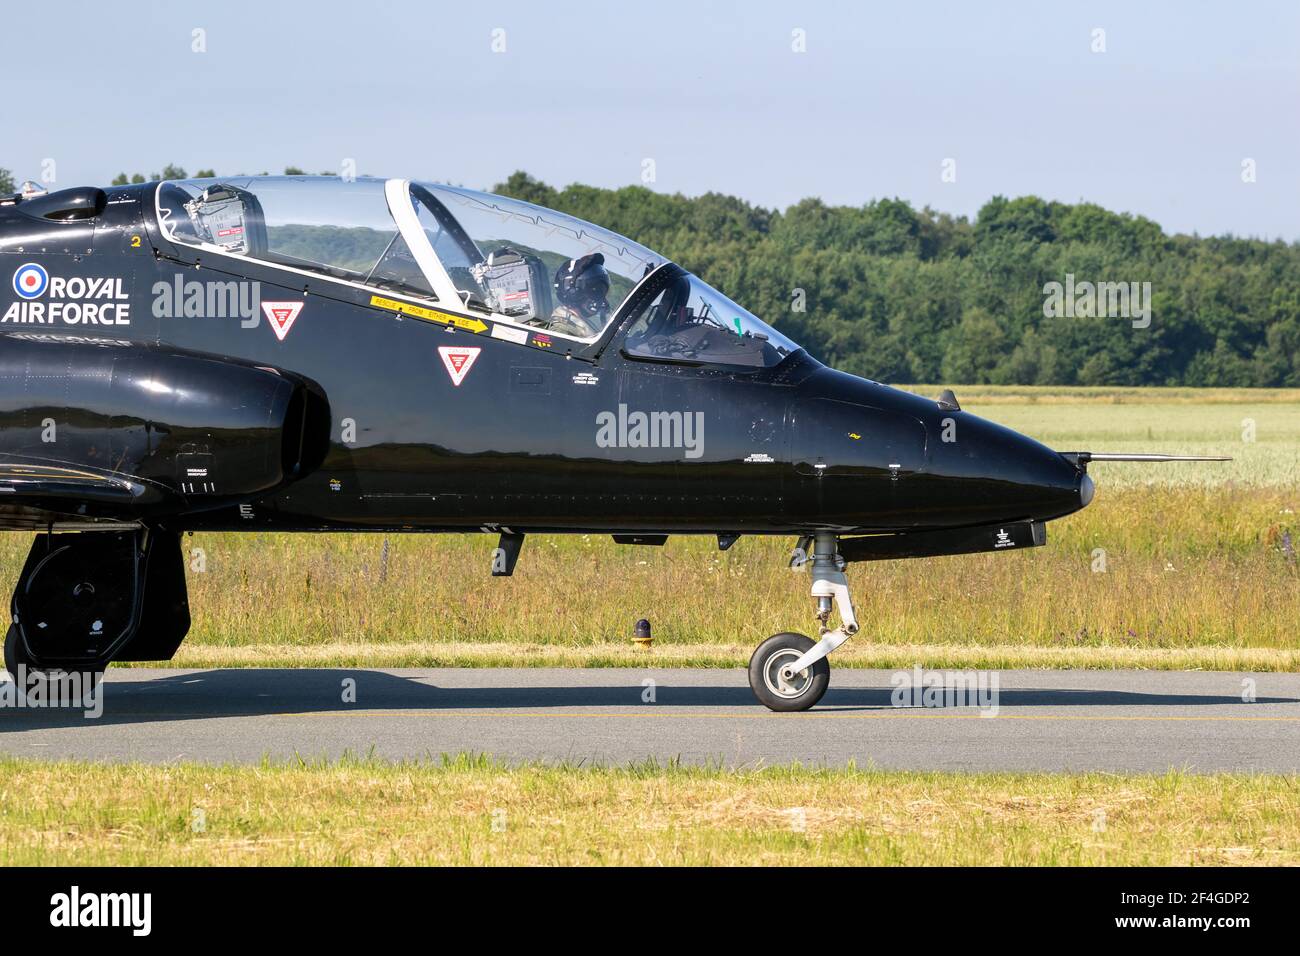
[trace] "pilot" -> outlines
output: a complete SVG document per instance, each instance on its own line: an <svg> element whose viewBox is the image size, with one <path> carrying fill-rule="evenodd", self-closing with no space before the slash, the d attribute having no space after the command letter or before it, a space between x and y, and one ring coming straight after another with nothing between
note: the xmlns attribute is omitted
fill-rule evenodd
<svg viewBox="0 0 1300 956"><path fill-rule="evenodd" d="M609 275L604 266L604 256L599 252L570 260L559 268L555 276L554 288L558 304L551 316L548 328L561 333L581 337L593 336L604 327L610 308L607 298L610 287Z"/></svg>

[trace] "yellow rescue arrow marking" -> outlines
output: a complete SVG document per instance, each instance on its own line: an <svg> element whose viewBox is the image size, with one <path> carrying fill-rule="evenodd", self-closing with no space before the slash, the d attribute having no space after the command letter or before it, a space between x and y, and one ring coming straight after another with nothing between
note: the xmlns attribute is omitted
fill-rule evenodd
<svg viewBox="0 0 1300 956"><path fill-rule="evenodd" d="M375 295L370 300L371 306L396 312L414 317L449 325L475 333L482 333L488 329L488 325L477 318L469 318Z"/></svg>

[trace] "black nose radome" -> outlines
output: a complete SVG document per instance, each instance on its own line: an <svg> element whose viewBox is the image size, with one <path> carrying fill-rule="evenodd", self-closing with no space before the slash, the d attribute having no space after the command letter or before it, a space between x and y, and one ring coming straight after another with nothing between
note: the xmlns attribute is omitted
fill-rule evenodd
<svg viewBox="0 0 1300 956"><path fill-rule="evenodd" d="M933 473L956 481L962 507L973 517L995 520L1033 519L1048 520L1079 510L1087 504L1093 493L1091 481L1085 482L1079 468L1055 451L1029 437L985 419L965 413L947 413L953 424L949 441L944 441L943 419L931 425L937 439L931 443Z"/></svg>

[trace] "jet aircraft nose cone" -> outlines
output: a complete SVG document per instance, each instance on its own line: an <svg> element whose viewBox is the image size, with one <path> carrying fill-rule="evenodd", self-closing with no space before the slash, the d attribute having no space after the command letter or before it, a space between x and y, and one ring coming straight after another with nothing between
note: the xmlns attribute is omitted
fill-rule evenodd
<svg viewBox="0 0 1300 956"><path fill-rule="evenodd" d="M933 469L966 480L968 490L962 500L972 511L981 510L985 516L996 515L993 520L1012 520L1016 517L1049 520L1080 510L1092 497L1093 489L1077 465L1030 437L990 421L963 413L947 413L956 418L955 439L945 443L941 432L938 440L930 442Z"/></svg>
<svg viewBox="0 0 1300 956"><path fill-rule="evenodd" d="M1079 492L1081 507L1087 507L1093 499L1095 492L1095 486L1093 481L1090 476L1085 472L1080 479L1079 488Z"/></svg>

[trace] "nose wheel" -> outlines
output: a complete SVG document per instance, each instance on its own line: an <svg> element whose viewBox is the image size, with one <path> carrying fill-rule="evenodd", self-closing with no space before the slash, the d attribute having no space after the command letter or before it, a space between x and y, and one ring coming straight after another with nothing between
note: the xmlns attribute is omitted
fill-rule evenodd
<svg viewBox="0 0 1300 956"><path fill-rule="evenodd" d="M780 712L801 711L813 707L828 689L830 670L827 656L856 632L858 628L835 535L824 533L813 538L812 571L813 575L812 596L817 600L820 640L816 641L797 633L781 633L768 638L755 650L748 667L749 684L758 700L771 710ZM805 562L803 555L806 544L802 541L791 567L801 568ZM832 609L838 610L841 621L839 628L830 629L828 623Z"/></svg>
<svg viewBox="0 0 1300 956"><path fill-rule="evenodd" d="M823 658L806 667L796 671L793 665L806 653L816 647L816 642L803 635L795 633L782 633L770 637L757 648L751 658L748 669L750 686L760 702L771 710L781 712L806 710L817 703L828 689L830 674L829 662Z"/></svg>

